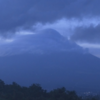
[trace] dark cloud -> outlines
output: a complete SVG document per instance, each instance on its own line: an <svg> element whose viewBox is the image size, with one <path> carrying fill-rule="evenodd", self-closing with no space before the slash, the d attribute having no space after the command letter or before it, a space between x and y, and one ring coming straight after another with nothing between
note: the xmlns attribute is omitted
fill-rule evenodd
<svg viewBox="0 0 100 100"><path fill-rule="evenodd" d="M32 25L34 25L38 22L46 23L47 22L52 22L56 20L60 19L64 17L70 18L75 17L79 17L91 15L99 15L99 10L98 10L100 7L99 8L100 1L98 0L0 0L0 32L3 33L11 31L14 32L19 28L23 28L26 29L31 28Z"/></svg>
<svg viewBox="0 0 100 100"><path fill-rule="evenodd" d="M75 33L71 36L71 40L81 42L95 43L100 43L100 25L99 25L95 27L91 25L90 27L80 27L76 28L75 32L74 30Z"/></svg>

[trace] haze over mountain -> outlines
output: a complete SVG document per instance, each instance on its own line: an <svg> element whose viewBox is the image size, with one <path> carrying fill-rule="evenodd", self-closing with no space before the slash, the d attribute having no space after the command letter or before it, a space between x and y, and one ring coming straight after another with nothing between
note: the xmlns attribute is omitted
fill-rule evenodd
<svg viewBox="0 0 100 100"><path fill-rule="evenodd" d="M79 46L73 42L69 41L67 38L63 37L60 33L55 30L51 29L47 29L43 30L39 32L36 34L20 35L18 35L14 36L12 41L8 43L9 42L5 43L1 43L0 46L2 46L2 48L0 48L0 54L1 56L6 55L12 55L22 53L47 53L57 51L72 51L85 52L85 50L81 49L83 48Z"/></svg>
<svg viewBox="0 0 100 100"><path fill-rule="evenodd" d="M0 51L5 52L3 53L5 54L0 57L0 78L6 82L6 83L10 83L14 81L22 85L28 86L33 83L38 83L42 85L46 89L50 90L54 88L65 86L66 88L70 90L83 91L99 91L100 89L100 83L99 79L100 73L99 74L100 68L100 59L90 54L85 50L76 44L70 41L61 35L56 31L51 29L47 29L49 30L43 30L42 32L35 34L20 36L16 36L12 42L2 44L2 47Z"/></svg>

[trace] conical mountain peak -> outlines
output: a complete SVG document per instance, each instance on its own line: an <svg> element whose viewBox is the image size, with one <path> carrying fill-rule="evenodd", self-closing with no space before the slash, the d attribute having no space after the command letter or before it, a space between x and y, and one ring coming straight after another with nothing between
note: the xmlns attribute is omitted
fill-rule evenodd
<svg viewBox="0 0 100 100"><path fill-rule="evenodd" d="M39 37L51 39L60 39L64 37L60 34L60 33L53 29L47 29L43 30L37 34Z"/></svg>

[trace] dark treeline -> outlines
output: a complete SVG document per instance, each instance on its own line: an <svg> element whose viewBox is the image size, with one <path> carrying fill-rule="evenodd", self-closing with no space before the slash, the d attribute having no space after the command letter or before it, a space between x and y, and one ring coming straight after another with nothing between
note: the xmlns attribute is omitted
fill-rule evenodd
<svg viewBox="0 0 100 100"><path fill-rule="evenodd" d="M78 95L74 92L76 91L67 91L64 87L52 90L52 91L47 92L46 90L42 89L42 87L38 84L34 84L28 87L23 87L14 82L12 84L8 85L3 82L5 81L0 80L0 100L82 100L82 97L76 96ZM96 98L90 98L92 99L87 98L87 100L96 100Z"/></svg>

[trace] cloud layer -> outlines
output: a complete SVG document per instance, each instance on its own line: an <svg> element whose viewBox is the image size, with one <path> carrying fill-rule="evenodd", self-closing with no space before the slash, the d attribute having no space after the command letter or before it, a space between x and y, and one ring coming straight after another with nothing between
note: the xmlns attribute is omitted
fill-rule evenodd
<svg viewBox="0 0 100 100"><path fill-rule="evenodd" d="M71 39L76 42L78 41L80 42L99 43L100 37L99 32L100 22L99 18L100 14L99 12L100 6L99 7L100 1L98 0L0 0L0 36L6 36L11 35L22 30L22 31L31 30L33 31L37 29L38 29L42 28L40 27L37 28L37 24L40 23L44 28L47 24L48 25L47 28L50 28L57 29L57 31L62 32L68 36L72 35ZM57 24L58 21L62 20L63 20L63 22L60 26L60 23ZM72 26L69 22L68 24L68 19L70 22L71 20L73 24ZM67 21L65 25L63 18L64 19L67 20ZM93 23L97 24L96 26L94 25L93 24ZM57 27L54 25L58 25ZM91 22L91 25L87 25L90 24ZM85 25L82 25L83 24ZM78 25L80 26L77 26ZM66 26L68 27L65 27Z"/></svg>
<svg viewBox="0 0 100 100"><path fill-rule="evenodd" d="M78 27L76 28L74 33L71 37L71 40L79 42L83 42L94 43L100 43L100 24L95 27L91 25L90 27Z"/></svg>
<svg viewBox="0 0 100 100"><path fill-rule="evenodd" d="M34 25L39 22L43 23L52 22L53 22L59 19L64 18L71 18L75 17L79 18L86 16L99 16L99 12L98 9L100 8L99 5L100 1L98 0L65 0L32 0L0 0L0 30L3 35L6 31L6 33L10 31L10 32L12 31L13 33L17 30L21 28L26 29L31 28L32 25Z"/></svg>

